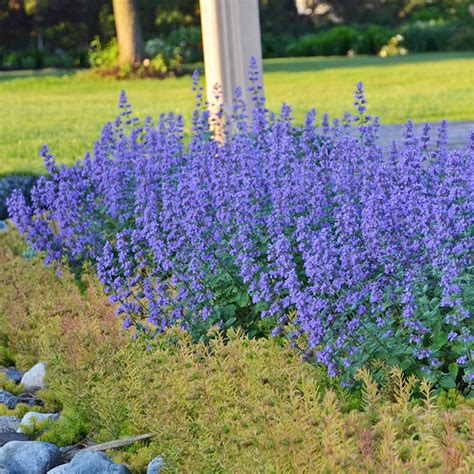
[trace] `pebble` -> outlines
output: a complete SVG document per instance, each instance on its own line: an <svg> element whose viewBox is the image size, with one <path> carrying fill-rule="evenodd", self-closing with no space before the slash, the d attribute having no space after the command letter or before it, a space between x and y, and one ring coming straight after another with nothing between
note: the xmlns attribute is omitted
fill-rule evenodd
<svg viewBox="0 0 474 474"><path fill-rule="evenodd" d="M14 395L6 391L2 390L0 390L0 404L4 404L7 408L11 410L14 409L17 403L17 397Z"/></svg>
<svg viewBox="0 0 474 474"><path fill-rule="evenodd" d="M10 380L18 384L21 382L22 375L20 371L17 369L13 367L14 368L4 368L0 369L0 373L5 373L8 381L9 380Z"/></svg>
<svg viewBox="0 0 474 474"><path fill-rule="evenodd" d="M6 432L4 433L0 433L0 447L1 447L8 443L12 441L29 441L32 439L24 434L22 434L14 432Z"/></svg>
<svg viewBox="0 0 474 474"><path fill-rule="evenodd" d="M0 433L5 433L16 432L19 427L21 420L18 418L14 416L0 416Z"/></svg>
<svg viewBox="0 0 474 474"><path fill-rule="evenodd" d="M58 465L63 461L58 447L51 443L31 441L11 441L0 448L0 470L10 474L44 474Z"/></svg>
<svg viewBox="0 0 474 474"><path fill-rule="evenodd" d="M19 428L17 430L18 434L23 432L22 427L32 427L34 422L38 423L47 420L56 420L59 418L59 414L55 413L47 413L29 412L24 415L21 421Z"/></svg>
<svg viewBox="0 0 474 474"><path fill-rule="evenodd" d="M21 382L24 386L25 392L31 393L44 388L44 377L46 372L46 368L44 363L40 362L34 366L23 375Z"/></svg>
<svg viewBox="0 0 474 474"><path fill-rule="evenodd" d="M83 451L77 453L69 464L65 464L48 471L48 474L126 474L130 474L129 469L123 465L115 463L107 456L103 452Z"/></svg>
<svg viewBox="0 0 474 474"><path fill-rule="evenodd" d="M164 461L162 457L160 456L156 456L148 465L147 470L147 474L159 474L161 470L164 466Z"/></svg>

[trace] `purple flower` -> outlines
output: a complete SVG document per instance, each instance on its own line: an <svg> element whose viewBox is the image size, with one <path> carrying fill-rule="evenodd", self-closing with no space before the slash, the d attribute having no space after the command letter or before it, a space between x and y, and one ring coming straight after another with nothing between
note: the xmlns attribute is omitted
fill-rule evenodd
<svg viewBox="0 0 474 474"><path fill-rule="evenodd" d="M472 349L473 339L468 323L471 312L463 284L472 269L474 214L474 140L465 149L447 150L447 124L443 121L435 148L428 155L429 127L418 139L412 122L407 123L402 143L394 143L387 152L378 143L379 120L366 115L367 103L361 82L354 93L356 115L345 114L340 121L323 114L320 129L315 125L316 111L310 111L302 125L294 124L291 108L284 103L278 115L267 111L255 61L250 66L252 105L247 108L238 89L230 112L234 127L227 127L223 144L209 133L209 113L203 107L202 87L196 77L192 78L197 101L189 143L185 143L183 117L164 113L156 120L136 121L124 92L120 97L120 114L114 123L106 123L91 153L72 167L58 166L45 146L41 151L49 175L38 180L29 205L23 195L15 191L9 199L9 211L16 225L35 250L46 253L46 263L66 261L77 267L91 261L107 293L125 316L124 328L139 323L158 332L176 323L188 328L225 322L222 315L232 305L243 313L278 320L274 335L287 331L307 341L307 357L315 357L334 376L352 371L382 349L390 354L391 347L405 347L426 371L441 366L437 352L424 345L435 339L440 327L448 334L448 341ZM357 118L358 136L347 133Z"/></svg>

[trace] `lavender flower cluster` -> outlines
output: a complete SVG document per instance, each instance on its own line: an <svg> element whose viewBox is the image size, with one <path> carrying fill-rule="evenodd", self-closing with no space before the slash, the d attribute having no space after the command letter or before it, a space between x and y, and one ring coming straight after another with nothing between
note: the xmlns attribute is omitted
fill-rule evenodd
<svg viewBox="0 0 474 474"><path fill-rule="evenodd" d="M332 376L347 374L374 357L429 377L445 386L471 386L474 377L472 324L473 294L474 200L474 132L466 149L447 150L447 123L441 122L437 143L430 143L429 125L418 138L410 121L406 124L403 141L385 151L378 143L379 121L367 115L362 83L355 89L355 113L330 122L326 114L315 127L316 111L309 111L302 126L295 125L290 107L284 104L278 116L268 111L254 70L252 76L253 110L247 110L237 89L231 120L222 143L209 132L209 115L203 106L202 88L195 78L198 105L193 115L190 143L185 145L183 117L173 114L161 115L156 123L149 117L142 123L134 118L124 93L120 97L121 113L114 123L106 123L92 152L71 167L57 165L46 146L41 150L49 175L41 178L32 193L30 206L19 191L8 200L11 217L35 250L46 252L46 263L66 260L75 267L93 261L99 278L124 317L124 326L160 330L177 323L187 326L228 319L237 325L245 313L277 321L273 333L285 332L296 345L304 344L305 353L325 365ZM348 132L357 125L357 136Z"/></svg>

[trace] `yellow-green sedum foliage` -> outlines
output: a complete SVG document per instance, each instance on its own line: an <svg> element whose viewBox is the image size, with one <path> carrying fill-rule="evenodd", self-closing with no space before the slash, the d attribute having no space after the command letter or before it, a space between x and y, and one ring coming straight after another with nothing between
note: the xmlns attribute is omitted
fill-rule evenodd
<svg viewBox="0 0 474 474"><path fill-rule="evenodd" d="M107 441L124 436L152 432L156 433L152 441L111 453L115 460L127 463L136 472L144 472L147 463L156 455L164 456L168 472L219 473L336 473L469 472L474 463L474 403L453 393L436 398L427 383L405 378L400 370L385 368L386 379L380 384L374 382L369 369L359 372L362 391L351 394L331 384L323 372L305 363L286 345L275 339L249 340L234 331L225 339L218 333L213 334L209 345L193 344L186 333L172 330L152 343L131 340L124 336L114 319L114 308L108 305L93 281L80 292L72 277L56 278L53 269L46 269L35 259L25 259L15 235L0 236L0 341L15 357L22 368L39 359L48 362L49 391L42 394L48 408L63 408L63 418L41 435L41 439L68 445L89 436L98 441Z"/></svg>

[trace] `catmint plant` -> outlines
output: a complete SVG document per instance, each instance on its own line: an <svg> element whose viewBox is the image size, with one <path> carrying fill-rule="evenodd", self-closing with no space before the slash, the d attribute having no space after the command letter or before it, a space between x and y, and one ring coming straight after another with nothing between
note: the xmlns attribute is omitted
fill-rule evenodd
<svg viewBox="0 0 474 474"><path fill-rule="evenodd" d="M211 325L243 327L250 336L285 334L309 359L326 366L329 374L349 383L356 369L374 360L401 367L446 388L456 387L468 394L474 385L473 290L474 206L474 132L465 148L448 151L446 122L441 122L437 141L431 144L428 126L418 138L410 121L406 125L403 139L386 150L378 142L379 120L368 115L362 82L357 85L354 98L355 113L330 121L326 114L316 127L316 111L309 111L302 125L294 123L291 108L285 103L277 115L267 110L254 66L251 72L253 105L248 111L237 89L232 113L222 140L215 140L209 129L209 119L198 78L192 78L198 103L192 117L191 139L185 144L183 117L171 113L136 121L124 93L120 97L120 116L105 125L91 153L72 167L57 164L46 146L41 151L48 173L33 188L30 204L18 190L8 199L11 218L34 249L45 254L47 263L64 261L76 269L91 261L126 327L151 336L176 323L188 329L199 339Z"/></svg>

